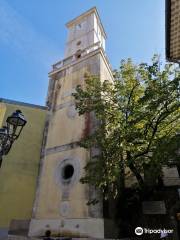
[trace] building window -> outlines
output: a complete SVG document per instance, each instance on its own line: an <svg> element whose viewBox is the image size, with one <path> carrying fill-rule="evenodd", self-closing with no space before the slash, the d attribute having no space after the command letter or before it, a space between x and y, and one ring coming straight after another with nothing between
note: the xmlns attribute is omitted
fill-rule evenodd
<svg viewBox="0 0 180 240"><path fill-rule="evenodd" d="M62 177L64 180L68 180L71 179L74 173L74 168L71 164L67 164L67 165L63 167L62 172Z"/></svg>
<svg viewBox="0 0 180 240"><path fill-rule="evenodd" d="M77 60L78 59L81 58L81 50L79 49L76 53L75 55Z"/></svg>
<svg viewBox="0 0 180 240"><path fill-rule="evenodd" d="M81 45L81 41L78 41L76 45L78 46Z"/></svg>
<svg viewBox="0 0 180 240"><path fill-rule="evenodd" d="M74 158L72 158L68 159L60 160L59 165L58 163L56 170L55 168L54 178L55 182L61 187L65 187L70 188L74 186L74 185L78 183L80 176L80 162L78 159Z"/></svg>

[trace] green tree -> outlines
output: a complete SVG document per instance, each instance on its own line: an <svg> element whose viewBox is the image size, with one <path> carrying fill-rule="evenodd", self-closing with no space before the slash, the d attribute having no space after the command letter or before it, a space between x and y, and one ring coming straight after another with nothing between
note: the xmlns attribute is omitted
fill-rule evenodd
<svg viewBox="0 0 180 240"><path fill-rule="evenodd" d="M76 107L80 115L85 114L94 115L96 120L96 127L79 142L81 146L88 149L99 149L96 154L92 155L85 168L86 174L81 180L82 183L88 183L101 190L106 198L110 196L117 197L121 189L124 185L124 180L129 171L135 176L139 187L144 189L145 183L143 175L149 172L156 182L161 173L162 166L167 165L173 162L178 164L178 149L180 126L180 73L178 67L171 64L167 64L162 68L157 56L154 56L151 64L142 63L136 66L131 59L121 61L120 68L114 72L114 82L107 80L101 82L98 76L90 76L86 73L85 80L85 87L77 86L75 96Z"/></svg>

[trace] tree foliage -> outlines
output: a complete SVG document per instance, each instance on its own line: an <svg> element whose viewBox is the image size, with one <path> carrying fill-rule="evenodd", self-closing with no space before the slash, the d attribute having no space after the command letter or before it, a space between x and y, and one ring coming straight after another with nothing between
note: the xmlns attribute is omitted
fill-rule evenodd
<svg viewBox="0 0 180 240"><path fill-rule="evenodd" d="M114 82L107 80L103 81L97 76L85 75L85 87L77 86L77 92L73 94L75 98L76 107L80 115L94 113L97 124L94 130L88 135L81 139L80 145L88 149L99 149L98 154L91 156L86 166L86 175L81 179L82 183L88 183L93 185L101 190L108 199L109 195L116 197L124 184L124 180L130 171L135 176L139 187L143 187L145 183L143 178L145 171L149 171L157 179L161 173L162 166L172 163L179 164L178 154L180 126L180 73L178 68L171 64L167 64L162 68L157 56L154 56L151 64L143 63L137 65L133 63L131 59L121 61L119 69L114 72Z"/></svg>

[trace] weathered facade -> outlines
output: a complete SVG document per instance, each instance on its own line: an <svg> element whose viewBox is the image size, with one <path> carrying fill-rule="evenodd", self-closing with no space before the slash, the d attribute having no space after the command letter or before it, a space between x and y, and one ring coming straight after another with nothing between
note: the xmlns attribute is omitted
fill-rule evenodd
<svg viewBox="0 0 180 240"><path fill-rule="evenodd" d="M167 60L175 62L180 62L180 0L166 0L166 56Z"/></svg>
<svg viewBox="0 0 180 240"><path fill-rule="evenodd" d="M97 237L104 238L104 225L102 200L94 206L88 206L87 203L93 196L99 194L87 185L82 184L78 181L84 175L84 169L90 154L94 153L78 146L77 143L81 138L93 128L93 119L91 115L79 116L75 109L74 101L72 94L78 84L84 86L84 74L87 72L94 75L99 75L102 81L106 79L113 80L113 75L108 60L105 54L105 41L106 35L95 7L66 24L69 32L65 52L65 59L53 65L53 69L49 74L50 77L47 104L49 108L49 115L47 120L46 135L46 142L44 146L44 156L41 160L41 170L38 183L35 203L29 233L30 236L39 236L44 234L46 230L50 229L55 234L72 236Z"/></svg>
<svg viewBox="0 0 180 240"><path fill-rule="evenodd" d="M89 186L79 182L80 178L84 175L84 168L91 155L95 153L95 149L87 150L79 147L77 143L81 138L92 131L96 123L93 114L78 115L72 94L75 90L77 85L85 86L84 77L86 73L99 76L102 81L107 79L113 81L112 71L105 52L105 46L106 34L96 9L97 8L93 8L78 17L67 23L68 33L68 37L65 50L65 58L54 64L52 70L49 74L49 85L47 99L47 108L39 106L1 99L0 100L0 127L3 126L4 122L8 115L18 108L21 109L28 122L23 131L21 136L13 146L8 156L5 156L0 173L0 237L8 232L10 224L11 225L10 232L14 229L14 234L20 234L29 227L29 236L34 237L44 236L45 232L49 229L55 235L65 236L103 238L116 236L116 230L113 223L110 219L117 210L115 204L108 204L111 213L109 215L104 211L102 195ZM179 188L180 184L179 174L176 167L170 168L163 166L163 184L168 188L173 186L174 192L177 194L176 188ZM131 175L126 182L126 187L131 187L136 181L135 177ZM95 205L87 205L88 201L95 197L100 199L99 203ZM172 49L170 59L175 59L179 56L173 54L178 51ZM160 200L164 201L165 197L160 197Z"/></svg>
<svg viewBox="0 0 180 240"><path fill-rule="evenodd" d="M15 141L8 155L4 156L2 164L0 171L0 238L8 233L10 225L14 225L15 229L24 230L22 231L28 230L28 224L31 217L34 198L35 194L36 184L36 180L38 175L39 163L43 133L46 115L46 107L39 106L20 102L3 99L0 99L0 128L4 125L7 118L10 115L17 109L21 110L27 119L27 123L23 130L21 135L17 141Z"/></svg>
<svg viewBox="0 0 180 240"><path fill-rule="evenodd" d="M165 28L166 34L166 58L167 60L172 62L179 63L180 65L180 0L166 0L166 16L165 14L166 20L166 24ZM179 198L179 193L180 179L179 172L176 167L170 168L164 167L164 185L167 186L171 186L169 187L175 186L176 191L178 191L178 196ZM171 209L173 209L174 213L176 213L180 211L179 203L179 199L178 197L178 201L174 204L171 205ZM173 216L172 219L176 219L178 223L175 227L177 229L179 237L180 237L179 219L178 218ZM178 237L174 239L179 239Z"/></svg>

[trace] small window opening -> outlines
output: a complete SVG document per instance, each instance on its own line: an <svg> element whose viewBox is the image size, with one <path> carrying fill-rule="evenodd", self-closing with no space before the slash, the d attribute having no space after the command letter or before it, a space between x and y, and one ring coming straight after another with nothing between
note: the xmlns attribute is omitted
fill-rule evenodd
<svg viewBox="0 0 180 240"><path fill-rule="evenodd" d="M77 54L76 57L77 59L81 58L81 54Z"/></svg>
<svg viewBox="0 0 180 240"><path fill-rule="evenodd" d="M77 44L78 47L81 43L81 41L78 41Z"/></svg>
<svg viewBox="0 0 180 240"><path fill-rule="evenodd" d="M62 176L64 180L68 180L68 179L72 178L72 177L74 173L74 167L71 165L70 164L66 165L63 169L62 174Z"/></svg>
<svg viewBox="0 0 180 240"><path fill-rule="evenodd" d="M81 50L78 50L76 53L76 57L77 59L81 58Z"/></svg>

